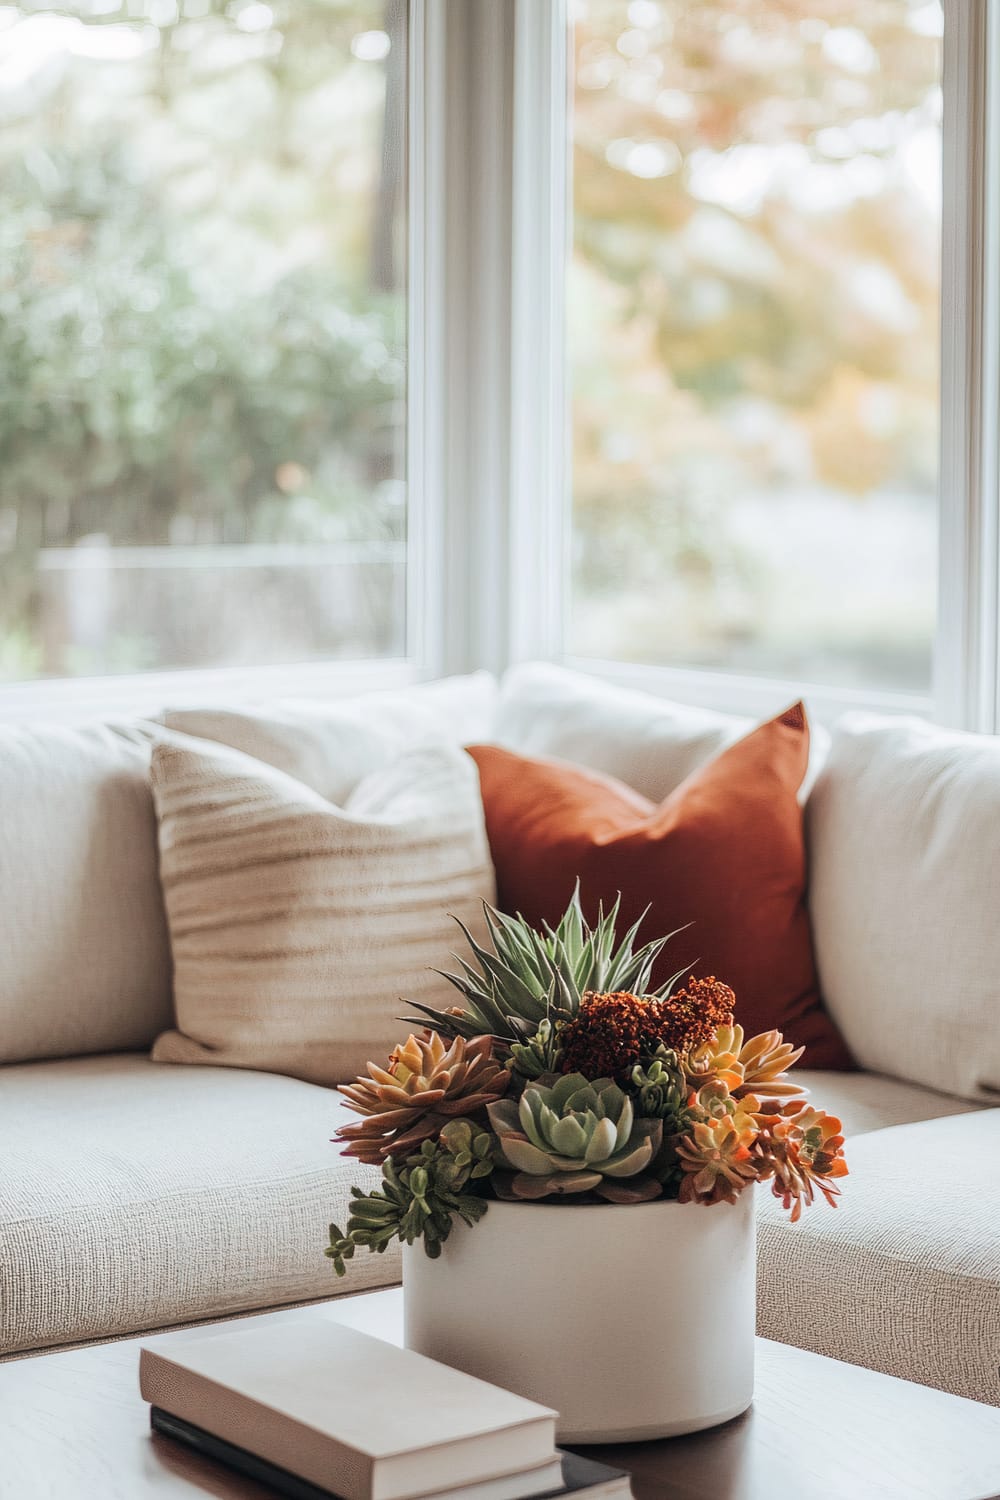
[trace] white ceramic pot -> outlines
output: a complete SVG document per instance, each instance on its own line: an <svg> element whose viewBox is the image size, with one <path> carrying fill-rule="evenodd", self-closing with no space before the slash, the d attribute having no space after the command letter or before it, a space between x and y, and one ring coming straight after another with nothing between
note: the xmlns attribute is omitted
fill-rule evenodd
<svg viewBox="0 0 1000 1500"><path fill-rule="evenodd" d="M427 1257L421 1244L402 1250L406 1347L556 1408L560 1441L575 1443L629 1441L672 1436L714 1426L743 1412L752 1400L755 1318L755 1227L752 1188L730 1206L657 1202L627 1206L492 1202L478 1226L456 1224L437 1261Z"/></svg>

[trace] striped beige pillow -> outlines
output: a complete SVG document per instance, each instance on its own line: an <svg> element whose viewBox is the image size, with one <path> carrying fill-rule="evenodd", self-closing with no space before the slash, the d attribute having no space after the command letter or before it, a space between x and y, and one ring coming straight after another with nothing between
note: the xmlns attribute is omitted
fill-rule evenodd
<svg viewBox="0 0 1000 1500"><path fill-rule="evenodd" d="M173 956L176 1029L160 1035L151 1053L155 1061L225 1065L283 1073L326 1085L350 1079L407 1033L397 1020L404 999L445 1006L455 999L454 991L433 969L447 967L459 934L451 915L483 934L482 899L493 900L494 886L475 763L459 748L435 743L416 748L363 780L341 808L275 768L228 748L177 735L154 746L151 779L159 823L160 867Z"/></svg>

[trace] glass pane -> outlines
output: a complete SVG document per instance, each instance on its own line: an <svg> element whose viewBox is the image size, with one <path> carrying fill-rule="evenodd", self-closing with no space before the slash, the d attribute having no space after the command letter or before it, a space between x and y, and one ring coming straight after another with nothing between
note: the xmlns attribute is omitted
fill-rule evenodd
<svg viewBox="0 0 1000 1500"><path fill-rule="evenodd" d="M573 578L571 650L580 655L784 676L828 684L922 690L928 688L936 590L942 13L939 0L578 0L574 6L573 249L568 291L573 430Z"/></svg>
<svg viewBox="0 0 1000 1500"><path fill-rule="evenodd" d="M15 678L397 654L404 651L405 453L405 0L74 0L58 5L23 0L0 6L0 675Z"/></svg>

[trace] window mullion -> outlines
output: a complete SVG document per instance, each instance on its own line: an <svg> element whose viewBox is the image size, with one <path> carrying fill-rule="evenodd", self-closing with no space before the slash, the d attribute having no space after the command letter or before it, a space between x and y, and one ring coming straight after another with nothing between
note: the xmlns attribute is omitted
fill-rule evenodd
<svg viewBox="0 0 1000 1500"><path fill-rule="evenodd" d="M510 214L510 94L513 48L513 0L427 0L438 11L445 34L443 84L428 94L428 107L439 111L443 138L443 379L440 387L442 464L440 477L442 669L451 673L484 666L499 672L506 663L507 604L509 568Z"/></svg>
<svg viewBox="0 0 1000 1500"><path fill-rule="evenodd" d="M998 691L1000 672L998 589L998 367L1000 348L998 288L995 284L1000 244L998 233L997 131L998 127L998 20L995 0L945 0L941 407L942 411L938 623L934 669L935 712L942 722L973 731L994 732L998 727Z"/></svg>
<svg viewBox="0 0 1000 1500"><path fill-rule="evenodd" d="M444 9L441 0L410 0L409 18L408 221L409 228L408 259L407 500L407 651L418 668L433 674L442 670L444 659L442 599L445 519L442 502L444 448L443 405L445 374L443 320L445 305L445 118L438 102L443 96L445 77Z"/></svg>
<svg viewBox="0 0 1000 1500"><path fill-rule="evenodd" d="M567 584L566 549L567 531L568 433L565 378L566 362L564 316L569 177L567 154L567 22L564 2L539 5L535 0L517 0L513 103L512 343L511 390L511 481L510 498L511 592L508 641L511 660L558 656L563 650Z"/></svg>

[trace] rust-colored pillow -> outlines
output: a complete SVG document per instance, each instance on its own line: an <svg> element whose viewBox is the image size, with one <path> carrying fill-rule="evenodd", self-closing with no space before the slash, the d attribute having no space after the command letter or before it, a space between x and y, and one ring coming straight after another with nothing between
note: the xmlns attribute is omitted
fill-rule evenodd
<svg viewBox="0 0 1000 1500"><path fill-rule="evenodd" d="M468 749L479 767L487 826L502 909L521 913L530 923L557 922L579 876L584 910L592 921L600 900L608 907L620 890L623 928L650 906L639 937L648 939L692 923L668 944L653 975L656 985L687 963L696 975L715 975L735 989L738 1019L748 1035L775 1027L807 1050L802 1065L817 1068L852 1068L848 1051L819 998L805 898L806 869L802 815L796 796L807 766L810 731L800 703L715 757L657 806L618 781L561 761L524 757L492 745Z"/></svg>

